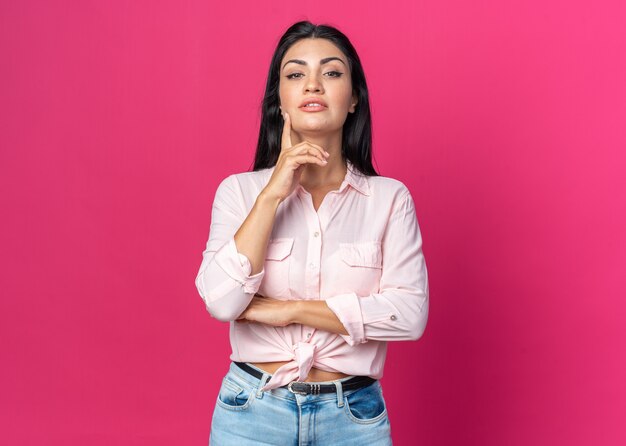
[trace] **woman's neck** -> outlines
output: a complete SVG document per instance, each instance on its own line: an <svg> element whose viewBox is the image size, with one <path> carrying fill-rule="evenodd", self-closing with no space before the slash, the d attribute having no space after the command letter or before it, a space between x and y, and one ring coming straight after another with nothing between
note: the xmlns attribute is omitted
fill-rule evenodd
<svg viewBox="0 0 626 446"><path fill-rule="evenodd" d="M301 176L300 183L307 189L322 188L328 186L334 186L342 183L346 175L347 169L347 164L343 159L341 151L342 143L342 133L338 132L333 134L321 135L319 133L303 134L292 131L292 144L295 145L305 140L311 143L320 146L331 155L327 158L328 164L324 166L312 163L307 163Z"/></svg>

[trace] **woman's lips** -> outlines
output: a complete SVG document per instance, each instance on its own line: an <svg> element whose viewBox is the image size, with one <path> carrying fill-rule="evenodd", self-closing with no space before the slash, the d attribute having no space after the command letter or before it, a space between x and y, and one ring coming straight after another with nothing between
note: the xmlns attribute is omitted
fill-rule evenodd
<svg viewBox="0 0 626 446"><path fill-rule="evenodd" d="M326 109L326 107L321 105L316 105L312 106L304 106L298 107L302 110L306 112L313 112L322 111Z"/></svg>

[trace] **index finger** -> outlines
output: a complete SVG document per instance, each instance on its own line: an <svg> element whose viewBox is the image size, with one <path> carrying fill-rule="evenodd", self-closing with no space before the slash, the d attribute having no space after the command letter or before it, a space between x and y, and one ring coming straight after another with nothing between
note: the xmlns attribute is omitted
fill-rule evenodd
<svg viewBox="0 0 626 446"><path fill-rule="evenodd" d="M291 134L291 125L290 118L287 112L285 112L283 117L284 121L281 140L281 152L291 147L292 147Z"/></svg>

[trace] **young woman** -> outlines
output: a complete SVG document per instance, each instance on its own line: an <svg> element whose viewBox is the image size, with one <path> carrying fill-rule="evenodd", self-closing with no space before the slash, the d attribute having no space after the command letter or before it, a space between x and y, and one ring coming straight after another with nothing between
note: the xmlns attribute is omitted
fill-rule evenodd
<svg viewBox="0 0 626 446"><path fill-rule="evenodd" d="M390 425L379 379L383 374L387 341L418 340L425 330L428 316L428 281L421 236L411 194L403 182L378 175L371 164L371 124L367 85L359 57L347 37L335 28L303 21L292 25L281 38L272 59L262 109L262 121L253 171L229 175L219 185L214 199L209 237L195 284L211 316L230 323L231 362L220 389L213 414L210 438L211 445L391 445Z"/></svg>

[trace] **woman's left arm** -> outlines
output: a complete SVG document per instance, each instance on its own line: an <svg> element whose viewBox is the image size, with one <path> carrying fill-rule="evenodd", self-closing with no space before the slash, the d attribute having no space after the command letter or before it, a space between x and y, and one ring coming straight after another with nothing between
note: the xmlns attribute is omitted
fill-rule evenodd
<svg viewBox="0 0 626 446"><path fill-rule="evenodd" d="M402 197L395 201L382 241L383 258L379 292L364 296L358 296L355 292L336 295L326 299L326 303L341 321L350 335L341 335L348 344L355 345L369 340L388 341L417 340L423 335L427 324L429 304L429 293L427 269L422 247L422 239L413 200L409 190L405 187Z"/></svg>
<svg viewBox="0 0 626 446"><path fill-rule="evenodd" d="M262 323L274 326L285 326L294 323L300 324L338 334L348 336L349 333L335 313L329 307L324 300L314 301L316 300L290 300L286 301L273 298L256 295L237 321L240 322L253 322Z"/></svg>

